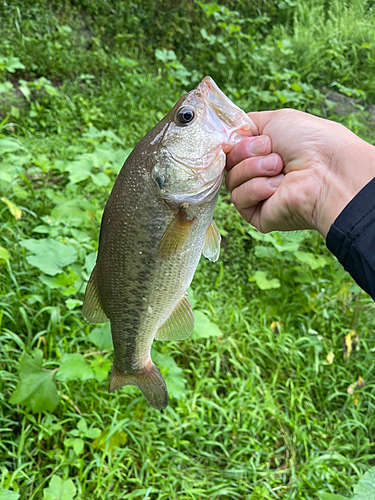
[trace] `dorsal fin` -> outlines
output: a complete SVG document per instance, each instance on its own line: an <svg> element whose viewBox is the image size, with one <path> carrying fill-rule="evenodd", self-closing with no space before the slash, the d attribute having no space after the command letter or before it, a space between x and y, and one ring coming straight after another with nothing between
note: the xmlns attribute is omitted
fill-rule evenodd
<svg viewBox="0 0 375 500"><path fill-rule="evenodd" d="M214 262L218 260L220 252L220 246L221 236L217 227L214 221L212 220L208 229L205 236L202 252L205 257L210 260Z"/></svg>
<svg viewBox="0 0 375 500"><path fill-rule="evenodd" d="M194 316L190 302L187 297L187 293L186 292L172 313L162 326L159 329L155 337L158 340L182 340L188 338L191 334L194 328Z"/></svg>
<svg viewBox="0 0 375 500"><path fill-rule="evenodd" d="M97 287L96 270L96 265L92 272L88 283L86 289L84 301L82 311L83 316L88 323L103 323L109 321L101 306Z"/></svg>
<svg viewBox="0 0 375 500"><path fill-rule="evenodd" d="M163 235L158 248L158 252L161 257L165 259L169 258L183 248L184 245L190 232L195 219L193 218L189 220L186 213L185 209L181 208L176 216L171 222Z"/></svg>

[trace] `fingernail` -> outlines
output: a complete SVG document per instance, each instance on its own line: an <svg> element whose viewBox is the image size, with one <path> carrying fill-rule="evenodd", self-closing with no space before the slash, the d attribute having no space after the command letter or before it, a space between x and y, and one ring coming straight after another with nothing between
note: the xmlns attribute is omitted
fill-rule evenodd
<svg viewBox="0 0 375 500"><path fill-rule="evenodd" d="M258 164L261 169L266 172L271 172L275 171L277 164L277 156L273 154L271 154L267 156L259 159Z"/></svg>
<svg viewBox="0 0 375 500"><path fill-rule="evenodd" d="M268 138L264 137L259 137L249 143L248 148L250 154L261 154L265 153L266 150L268 145Z"/></svg>
<svg viewBox="0 0 375 500"><path fill-rule="evenodd" d="M273 177L269 178L268 181L269 186L273 188L277 188L283 180L284 176L285 175L281 174L280 175Z"/></svg>

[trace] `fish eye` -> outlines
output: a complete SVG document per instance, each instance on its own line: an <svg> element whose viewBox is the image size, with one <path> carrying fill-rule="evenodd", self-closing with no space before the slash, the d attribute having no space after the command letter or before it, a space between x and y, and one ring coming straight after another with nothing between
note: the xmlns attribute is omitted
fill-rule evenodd
<svg viewBox="0 0 375 500"><path fill-rule="evenodd" d="M176 114L176 120L178 125L186 126L187 125L193 121L195 117L195 110L189 107L185 106L180 108L179 109Z"/></svg>

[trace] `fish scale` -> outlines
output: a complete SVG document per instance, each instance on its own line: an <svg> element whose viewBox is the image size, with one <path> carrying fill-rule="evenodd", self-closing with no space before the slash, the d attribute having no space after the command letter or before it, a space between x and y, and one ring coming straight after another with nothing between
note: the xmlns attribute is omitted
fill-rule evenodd
<svg viewBox="0 0 375 500"><path fill-rule="evenodd" d="M168 405L168 395L166 385L158 369L151 360L150 353L153 340L181 340L187 338L193 330L194 318L186 293L202 253L212 260L218 260L220 236L212 218L222 180L226 154L243 136L257 134L256 127L242 110L232 103L208 76L194 90L181 98L167 116L160 122L138 143L120 171L103 213L99 242L98 258L86 290L83 313L88 323L110 320L114 349L114 362L111 375L110 392L128 384L138 386L151 406L160 410ZM187 116L192 123L186 123Z"/></svg>

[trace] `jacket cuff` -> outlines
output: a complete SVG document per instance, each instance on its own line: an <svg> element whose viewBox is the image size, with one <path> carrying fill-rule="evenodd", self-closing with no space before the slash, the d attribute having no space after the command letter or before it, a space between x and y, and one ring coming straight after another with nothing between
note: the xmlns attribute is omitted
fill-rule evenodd
<svg viewBox="0 0 375 500"><path fill-rule="evenodd" d="M375 177L353 198L340 214L332 225L327 235L326 244L329 250L337 257L339 261L361 287L364 290L375 299Z"/></svg>
<svg viewBox="0 0 375 500"><path fill-rule="evenodd" d="M375 254L375 250L372 244L373 242L367 238L368 231L374 231L375 217L375 177L355 196L343 210L332 225L326 237L326 244L328 248L338 259L344 266L353 245L360 247L365 255L369 255L368 252ZM371 241L371 248L368 247Z"/></svg>

